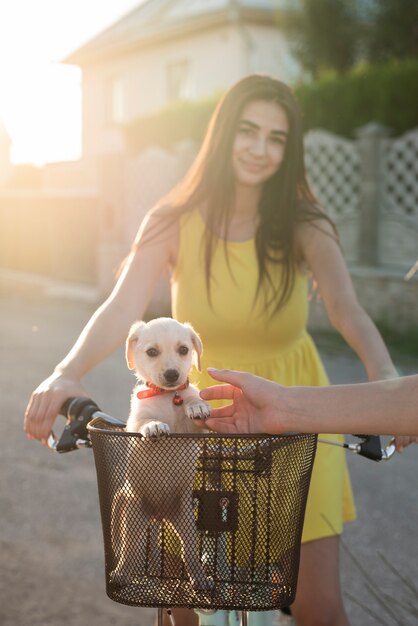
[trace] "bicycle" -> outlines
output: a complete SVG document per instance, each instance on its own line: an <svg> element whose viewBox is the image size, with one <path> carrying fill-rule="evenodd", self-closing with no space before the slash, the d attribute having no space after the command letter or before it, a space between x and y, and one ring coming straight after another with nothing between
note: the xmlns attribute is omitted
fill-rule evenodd
<svg viewBox="0 0 418 626"><path fill-rule="evenodd" d="M62 453L81 448L94 448L105 552L106 593L114 601L131 605L158 608L158 625L162 626L164 610L171 616L172 607L197 608L201 626L209 623L211 613L217 610L232 611L230 623L238 624L238 610L242 626L248 625L248 611L270 611L290 606L295 598L304 512L318 437L306 434L221 436L214 434L184 435L172 434L167 438L150 441L135 433L126 433L124 422L101 411L90 398L71 398L63 406L60 413L69 419L59 439L51 432L48 443L50 449ZM146 529L144 549L139 551L133 539L126 547L126 532L133 536L139 532L136 523L137 502L129 486L145 478L148 456L162 460L180 454L186 464L191 445L194 449L195 469L193 483L183 485L193 503L193 514L188 523L197 526L199 537L198 553L211 585L203 590L193 586L181 555L182 547L169 516L159 519L158 512L153 511ZM389 460L396 450L392 442L383 449L378 436L359 437L362 443L337 444L319 439L320 443L338 445L375 461ZM128 566L122 582L115 576L121 554L129 549ZM155 472L146 478L157 488L160 477ZM123 493L123 516L115 504ZM280 524L271 525L272 517L280 518ZM127 475L127 457L131 460ZM139 461L132 465L132 456Z"/></svg>

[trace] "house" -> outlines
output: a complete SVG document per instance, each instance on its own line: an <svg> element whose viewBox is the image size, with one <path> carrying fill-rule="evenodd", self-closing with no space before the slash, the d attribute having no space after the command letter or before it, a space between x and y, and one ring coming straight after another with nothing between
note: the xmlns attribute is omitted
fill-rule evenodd
<svg viewBox="0 0 418 626"><path fill-rule="evenodd" d="M12 168L10 152L11 148L11 140L7 130L1 118L0 119L0 187L7 179L12 172Z"/></svg>
<svg viewBox="0 0 418 626"><path fill-rule="evenodd" d="M267 72L289 81L297 70L276 21L277 4L288 0L139 0L136 8L64 59L64 63L78 65L82 71L83 116L82 123L82 158L78 161L47 164L42 170L41 188L30 201L26 196L15 198L12 208L10 198L0 198L0 209L21 233L22 247L32 253L22 264L17 248L4 246L0 261L5 267L38 273L54 281L63 279L89 286L106 295L113 284L113 271L126 254L139 223L148 208L177 181L193 158L196 146L175 154L168 154L156 148L147 154L131 154L125 144L124 125L177 100L197 100L223 91L239 78L251 72ZM37 249L45 251L39 260L36 250L24 243L32 238L33 206L52 226L37 233ZM6 171L7 138L3 138L0 127L0 158ZM63 248L62 231L74 234L64 239L70 243ZM55 262L61 256L66 262Z"/></svg>
<svg viewBox="0 0 418 626"><path fill-rule="evenodd" d="M63 62L80 66L83 74L83 154L85 158L124 150L120 125L157 110L174 101L182 99L195 100L220 92L247 73L266 72L290 82L298 76L298 66L291 56L284 37L280 31L276 17L277 8L280 3L274 0L146 0L135 9L67 57Z"/></svg>
<svg viewBox="0 0 418 626"><path fill-rule="evenodd" d="M182 155L169 155L157 150L146 155L133 155L127 150L124 126L136 119L154 112L178 100L199 100L222 92L241 77L253 72L266 72L288 82L295 80L299 71L278 24L277 9L289 0L145 0L125 16L65 58L64 63L77 65L82 69L83 117L82 157L79 162L49 165L45 169L44 179L47 187L67 193L76 189L97 196L99 217L94 239L97 250L98 283L100 291L107 293L113 281L111 272L125 255L143 215L183 174L194 155L193 148Z"/></svg>

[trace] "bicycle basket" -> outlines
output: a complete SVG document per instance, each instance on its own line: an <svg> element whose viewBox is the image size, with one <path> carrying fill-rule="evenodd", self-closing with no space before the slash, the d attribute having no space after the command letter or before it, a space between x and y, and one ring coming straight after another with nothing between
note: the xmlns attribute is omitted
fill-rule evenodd
<svg viewBox="0 0 418 626"><path fill-rule="evenodd" d="M136 606L252 610L271 610L290 605L295 597L303 520L316 446L316 435L267 436L171 435L167 438L146 440L139 435L119 430L97 417L89 426L96 465L105 550L106 592L113 601Z"/></svg>

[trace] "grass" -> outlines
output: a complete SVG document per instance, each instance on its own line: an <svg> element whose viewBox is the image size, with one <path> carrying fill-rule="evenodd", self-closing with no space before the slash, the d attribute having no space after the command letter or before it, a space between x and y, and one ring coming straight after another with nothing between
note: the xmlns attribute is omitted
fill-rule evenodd
<svg viewBox="0 0 418 626"><path fill-rule="evenodd" d="M382 323L377 322L376 325L384 340L391 354L414 358L418 358L418 331L412 331L400 333ZM331 330L329 331L313 331L312 334L318 347L332 354L341 353L352 353L351 349L346 343L340 334Z"/></svg>

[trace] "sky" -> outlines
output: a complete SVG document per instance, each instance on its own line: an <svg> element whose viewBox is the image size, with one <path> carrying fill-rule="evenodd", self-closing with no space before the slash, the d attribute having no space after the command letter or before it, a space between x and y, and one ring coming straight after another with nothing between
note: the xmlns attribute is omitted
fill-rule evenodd
<svg viewBox="0 0 418 626"><path fill-rule="evenodd" d="M13 163L29 163L40 165L51 162L79 159L81 152L81 74L79 68L59 63L63 58L137 6L145 0L0 0L0 125L4 125L12 141L11 158Z"/></svg>

